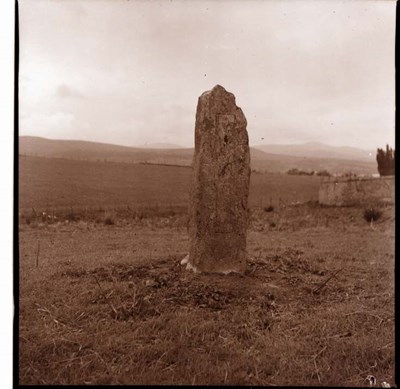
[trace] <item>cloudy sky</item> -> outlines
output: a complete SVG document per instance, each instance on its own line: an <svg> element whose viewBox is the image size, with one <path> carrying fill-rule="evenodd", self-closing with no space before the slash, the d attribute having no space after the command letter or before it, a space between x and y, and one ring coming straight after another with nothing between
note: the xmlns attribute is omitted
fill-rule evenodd
<svg viewBox="0 0 400 389"><path fill-rule="evenodd" d="M20 135L34 135L57 139L79 139L133 146L164 142L193 147L195 114L198 96L218 83L234 94L247 119L250 144L321 142L336 146L345 145L370 149L394 143L395 85L394 81L395 1L275 0L169 1L23 0L19 2L20 12Z"/></svg>

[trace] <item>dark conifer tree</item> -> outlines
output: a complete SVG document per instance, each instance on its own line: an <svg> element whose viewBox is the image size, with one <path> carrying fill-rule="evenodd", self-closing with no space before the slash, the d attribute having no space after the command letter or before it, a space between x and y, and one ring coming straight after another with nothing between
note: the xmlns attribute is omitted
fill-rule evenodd
<svg viewBox="0 0 400 389"><path fill-rule="evenodd" d="M381 176L385 176L394 175L395 173L395 151L391 148L389 148L389 145L386 145L386 152L382 149L378 148L377 151L376 159L378 164L378 171L380 175Z"/></svg>

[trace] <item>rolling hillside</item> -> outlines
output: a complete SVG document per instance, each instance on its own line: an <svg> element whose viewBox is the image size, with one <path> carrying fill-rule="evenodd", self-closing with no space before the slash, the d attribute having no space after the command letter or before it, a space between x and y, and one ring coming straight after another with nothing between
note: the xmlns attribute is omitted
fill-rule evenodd
<svg viewBox="0 0 400 389"><path fill-rule="evenodd" d="M85 141L65 140L52 140L38 137L23 136L19 138L19 155L38 156L50 158L60 158L77 160L122 162L131 163L144 163L178 165L187 166L191 165L193 153L193 148L162 149L138 148ZM310 148L304 148L311 157L273 153L260 150L258 146L251 148L251 168L263 172L283 173L292 168L310 171L328 170L332 174L339 174L351 171L358 174L372 174L377 172L375 159L370 160L361 158L351 159L345 159L346 152L340 153L341 157L332 158L332 152L327 152L325 158L317 155L323 155L321 151L313 153ZM352 148L339 148L347 150ZM286 153L290 153L287 148Z"/></svg>
<svg viewBox="0 0 400 389"><path fill-rule="evenodd" d="M267 153L305 157L312 156L316 158L324 158L343 159L350 160L375 161L376 154L376 150L367 150L351 147L341 146L343 147L336 147L316 142L309 142L304 144L294 145L281 145L277 144L265 145L258 145L254 147Z"/></svg>
<svg viewBox="0 0 400 389"><path fill-rule="evenodd" d="M23 136L19 138L19 154L30 156L41 156L49 158L60 158L80 160L126 162L139 163L139 162L168 163L176 165L190 165L192 156L194 150L181 148L177 149L163 149L137 148L86 141L72 140L55 140L37 137Z"/></svg>

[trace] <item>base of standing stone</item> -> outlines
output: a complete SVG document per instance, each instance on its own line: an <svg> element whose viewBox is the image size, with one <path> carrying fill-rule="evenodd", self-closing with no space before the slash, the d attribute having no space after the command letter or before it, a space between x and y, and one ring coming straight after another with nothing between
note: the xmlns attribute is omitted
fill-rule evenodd
<svg viewBox="0 0 400 389"><path fill-rule="evenodd" d="M190 263L189 258L189 254L188 254L181 260L180 264L182 265L186 265L186 270L190 270L194 272L195 273L205 273L207 272L203 272L197 268L197 267ZM229 270L219 271L220 272L213 271L213 273L222 274L226 275L232 273L237 273L241 274L243 272L232 269L227 269Z"/></svg>

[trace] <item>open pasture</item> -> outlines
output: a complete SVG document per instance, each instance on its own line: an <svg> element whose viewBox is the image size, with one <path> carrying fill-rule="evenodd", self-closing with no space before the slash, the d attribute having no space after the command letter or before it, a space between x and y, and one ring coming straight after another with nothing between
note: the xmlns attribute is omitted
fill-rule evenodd
<svg viewBox="0 0 400 389"><path fill-rule="evenodd" d="M394 206L382 208L382 217L372 224L364 221L363 208L321 207L316 203L319 177L253 174L251 184L251 215L248 236L248 268L244 276L195 274L184 269L179 262L188 252L186 213L190 168L20 158L20 212L52 210L102 208L111 220L90 218L27 221L20 217L19 232L19 384L164 384L369 386L365 379L370 374L375 376L379 385L384 381L395 384L394 369ZM134 205L142 206L141 218L132 211ZM291 204L302 199L303 204Z"/></svg>
<svg viewBox="0 0 400 389"><path fill-rule="evenodd" d="M190 167L141 164L84 161L35 157L19 157L19 204L20 212L31 212L33 208L38 212L68 209L80 210L85 209L108 209L127 208L134 209L173 206L187 208L191 171ZM318 190L321 177L307 176L294 176L283 174L267 174L253 173L251 177L250 196L249 202L251 207L260 207L318 200Z"/></svg>

